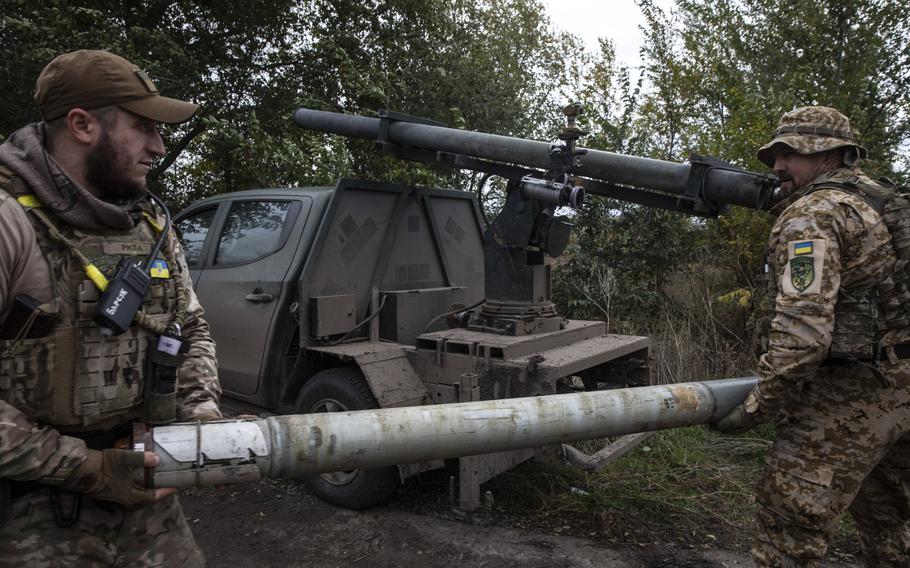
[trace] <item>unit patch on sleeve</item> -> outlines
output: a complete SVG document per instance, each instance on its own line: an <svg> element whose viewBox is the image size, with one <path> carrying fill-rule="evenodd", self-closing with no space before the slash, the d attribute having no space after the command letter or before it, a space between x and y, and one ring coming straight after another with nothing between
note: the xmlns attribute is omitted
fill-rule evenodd
<svg viewBox="0 0 910 568"><path fill-rule="evenodd" d="M819 294L821 290L822 271L824 267L824 257L827 241L819 239L809 240L791 241L787 243L788 259L781 282L781 291L786 295L796 295Z"/></svg>
<svg viewBox="0 0 910 568"><path fill-rule="evenodd" d="M791 283L797 291L802 292L806 290L815 280L814 262L812 257L798 257L790 260L790 269Z"/></svg>

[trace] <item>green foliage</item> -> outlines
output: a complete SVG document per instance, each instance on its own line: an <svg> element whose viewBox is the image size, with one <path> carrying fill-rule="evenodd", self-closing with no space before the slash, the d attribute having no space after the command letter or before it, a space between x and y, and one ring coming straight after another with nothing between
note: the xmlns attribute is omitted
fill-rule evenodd
<svg viewBox="0 0 910 568"><path fill-rule="evenodd" d="M664 12L651 0L639 0L645 18L642 74L636 83L629 79L629 70L617 66L608 42L583 70L582 102L589 110L584 124L592 133L583 143L591 147L668 160L686 160L691 153L716 156L753 171L766 171L754 153L768 139L781 114L798 106L819 104L837 107L850 117L871 155L863 168L872 175L907 176L906 146L910 130L910 1L895 2L830 0L677 0L675 10ZM686 220L633 206L591 199L577 217L579 232L560 264L555 296L567 313L577 317L602 317L617 331L665 333L673 322L702 341L704 331L715 327L724 338L742 343L746 355L756 348L765 300L763 274L766 240L773 220L764 213L734 207L729 215L710 221ZM692 297L682 299L668 280L686 280L688 274L718 274L708 289L684 288ZM720 306L713 300L739 288L749 292L751 317L737 312L737 306ZM698 309L705 317L697 321L686 310Z"/></svg>
<svg viewBox="0 0 910 568"><path fill-rule="evenodd" d="M169 151L150 178L173 202L184 203L202 196L260 186L329 184L342 174L426 184L470 184L464 175L418 168L377 154L368 142L337 139L296 129L291 122L292 111L301 106L369 115L384 107L473 129L531 137L546 128L553 110L562 102L561 90L568 81L567 55L579 51L577 39L552 32L539 4L515 0L391 1L318 0L302 3L291 0L258 1L252 11L245 3L190 0L142 2L83 0L77 2L4 0L0 46L9 55L0 65L1 98L7 109L0 124L2 135L39 118L30 97L39 70L56 54L79 48L106 48L146 68L165 94L202 103L201 119L164 132Z"/></svg>
<svg viewBox="0 0 910 568"><path fill-rule="evenodd" d="M848 113L870 151L869 174L901 174L909 167L901 146L910 136L910 1L844 0L678 0L675 10L664 12L651 0L639 1L645 20L644 67L635 71L617 63L611 41L603 39L596 53L585 53L578 38L552 30L539 3L516 0L262 0L252 10L243 3L202 0L157 0L137 3L111 0L4 0L0 26L0 73L3 135L38 117L30 97L38 71L56 54L78 48L108 48L146 68L166 94L202 103L199 120L164 130L168 153L152 173L153 184L178 206L208 195L254 187L332 184L340 175L459 187L478 193L484 215L491 219L502 203L503 182L476 174L428 169L375 152L373 143L302 131L292 126L291 115L298 106L369 115L384 107L445 122L455 127L548 140L558 131L559 108L570 98L580 100L586 110L579 123L588 131L583 146L662 159L685 160L691 152L716 156L749 169L762 170L754 155L784 111L803 104L830 104ZM764 249L770 220L765 214L738 208L718 220L702 221L601 198L590 198L573 219L578 228L565 255L556 261L554 296L566 316L606 319L612 331L667 334L675 321L693 341L703 341L713 329L719 330L718 350L738 340L751 351L758 320L736 312L738 304L720 305L714 300L740 288L749 292L751 310L762 304ZM704 274L716 275L702 288L678 285ZM699 310L699 319L690 318L685 310ZM679 297L678 290L694 291L690 298Z"/></svg>
<svg viewBox="0 0 910 568"><path fill-rule="evenodd" d="M489 486L502 510L515 514L531 514L543 528L550 522L561 528L567 522L586 533L593 528L612 541L627 543L693 543L702 546L708 537L747 548L749 529L754 511L752 499L753 486L762 468L762 459L773 435L771 429L764 427L737 437L722 437L704 427L689 427L657 432L629 454L596 472L584 472L571 467L549 463L536 463L502 475L490 482ZM602 447L604 439L577 444L585 452L594 452Z"/></svg>
<svg viewBox="0 0 910 568"><path fill-rule="evenodd" d="M866 169L882 175L892 171L900 143L910 137L910 116L906 113L910 99L910 3L904 0L894 2L830 0L746 0L680 0L677 4L682 21L678 29L680 48L675 58L682 70L679 94L681 102L694 110L690 117L695 128L691 149L714 153L753 169L762 167L754 157L754 149L766 140L780 115L794 107L819 104L836 107L849 116L871 153Z"/></svg>
<svg viewBox="0 0 910 568"><path fill-rule="evenodd" d="M3 11L3 32L0 36L0 49L13 55L0 63L0 79L5 86L2 102L13 111L4 114L0 132L8 133L25 123L40 119L30 99L34 82L41 68L55 55L76 49L110 49L146 69L165 95L200 102L202 119L164 131L168 153L151 175L152 181L172 199L214 193L208 179L184 180L204 160L215 162L202 170L221 179L229 189L239 189L232 176L245 175L264 182L266 177L247 172L244 164L237 164L238 149L251 146L245 135L257 129L255 109L271 107L275 77L268 71L297 66L297 62L285 61L292 38L286 33L293 21L295 3L290 0L265 0L256 4L255 18L238 3L199 1L114 2L85 0L73 3L56 0L43 0L36 2L11 2ZM269 111L268 131L280 120ZM260 149L260 158L280 144L275 143ZM172 174L162 176L163 171L176 164ZM286 98L294 91L282 90Z"/></svg>
<svg viewBox="0 0 910 568"><path fill-rule="evenodd" d="M663 296L662 292L668 276L688 260L686 240L691 232L691 226L685 218L665 211L621 204L602 199L590 199L576 216L577 230L554 276L554 298L568 317L606 320L610 332L619 333L643 332L659 317Z"/></svg>

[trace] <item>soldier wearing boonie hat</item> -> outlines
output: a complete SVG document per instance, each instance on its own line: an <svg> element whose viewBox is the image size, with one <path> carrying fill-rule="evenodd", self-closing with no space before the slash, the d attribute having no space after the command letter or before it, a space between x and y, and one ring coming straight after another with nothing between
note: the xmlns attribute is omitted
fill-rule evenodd
<svg viewBox="0 0 910 568"><path fill-rule="evenodd" d="M773 134L772 140L760 148L757 152L758 159L770 167L774 166L774 147L784 146L799 154L809 155L836 149L842 149L856 152L851 165L856 163L859 158L866 158L867 150L856 142L848 118L834 108L814 106L798 108L783 115L777 128Z"/></svg>
<svg viewBox="0 0 910 568"><path fill-rule="evenodd" d="M37 79L34 99L44 121L20 128L0 146L0 566L201 566L205 565L173 489L149 489L135 482L136 474L159 463L156 454L115 448L115 440L129 436L134 421L157 423L221 419L214 345L190 280L182 248L172 230L166 230L164 211L149 200L145 177L165 150L157 124L187 122L199 108L196 104L162 96L147 74L124 58L105 51L83 50L60 55L48 64ZM141 311L123 333L106 336L92 316L99 296L123 261L144 261L162 234L166 234ZM172 332L189 348L185 353L166 362L152 350L158 336Z"/></svg>
<svg viewBox="0 0 910 568"><path fill-rule="evenodd" d="M770 142L758 149L758 156L781 180L783 189L769 243L768 270L774 314L768 350L759 361L759 383L744 403L713 425L725 433L741 433L762 422L775 421L777 438L756 491L757 512L754 525L752 554L757 566L815 566L822 559L844 513L850 511L861 538L867 566L910 566L910 298L908 273L910 222L910 204L891 183L871 181L856 164L867 155L845 115L828 107L803 107L784 114Z"/></svg>

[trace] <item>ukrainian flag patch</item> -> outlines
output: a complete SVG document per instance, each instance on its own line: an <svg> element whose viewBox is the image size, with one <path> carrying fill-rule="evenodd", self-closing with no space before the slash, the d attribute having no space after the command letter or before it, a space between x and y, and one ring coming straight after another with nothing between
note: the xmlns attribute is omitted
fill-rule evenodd
<svg viewBox="0 0 910 568"><path fill-rule="evenodd" d="M804 242L798 242L794 244L793 252L794 256L809 255L813 254L813 243L810 241L806 241Z"/></svg>
<svg viewBox="0 0 910 568"><path fill-rule="evenodd" d="M166 279L170 277L168 264L165 260L158 258L152 262L150 267L149 272L152 278Z"/></svg>

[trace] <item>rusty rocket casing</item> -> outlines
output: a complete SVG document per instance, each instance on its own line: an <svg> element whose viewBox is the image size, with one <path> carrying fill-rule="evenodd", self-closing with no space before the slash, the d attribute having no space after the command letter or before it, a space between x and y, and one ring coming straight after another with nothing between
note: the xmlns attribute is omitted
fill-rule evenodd
<svg viewBox="0 0 910 568"><path fill-rule="evenodd" d="M259 419L176 424L153 428L134 449L155 451L162 460L153 475L154 487L184 487L254 481L264 478L293 478L304 474L374 467L527 448L707 423L724 415L744 400L758 379L754 377L523 398L345 412L277 416Z"/></svg>

